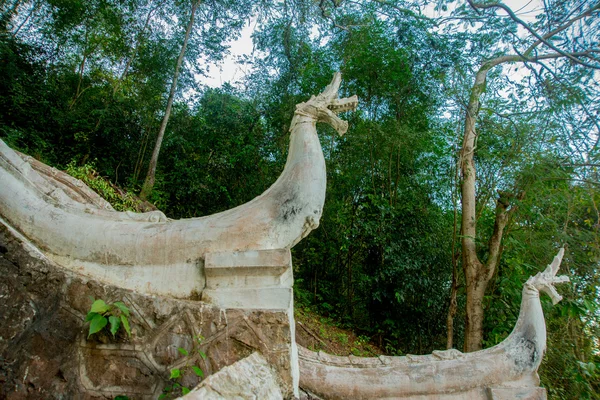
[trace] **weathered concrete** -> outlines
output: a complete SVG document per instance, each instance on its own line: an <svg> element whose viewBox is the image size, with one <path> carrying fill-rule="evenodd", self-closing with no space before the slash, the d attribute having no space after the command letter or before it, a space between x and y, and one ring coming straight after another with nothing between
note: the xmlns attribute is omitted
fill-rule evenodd
<svg viewBox="0 0 600 400"><path fill-rule="evenodd" d="M257 309L270 309L289 310L293 299L292 293L293 279L290 249L280 249L278 250L270 250L218 253L207 253L205 263L206 287L202 296L204 301L226 308Z"/></svg>
<svg viewBox="0 0 600 400"><path fill-rule="evenodd" d="M280 249L278 250L267 250L236 252L208 253L205 260L206 288L201 295L204 301L228 309L253 309L276 310L285 312L287 316L292 338L295 338L295 326L293 302L293 276L290 249ZM292 341L289 350L290 368L295 396L299 395L298 388L300 377L298 355L298 350L294 339Z"/></svg>
<svg viewBox="0 0 600 400"><path fill-rule="evenodd" d="M206 288L217 291L223 289L250 289L257 288L266 289L271 288L292 287L293 281L291 255L289 249L279 249L275 250L267 250L236 252L207 253L205 260ZM288 308L286 304L280 308Z"/></svg>
<svg viewBox="0 0 600 400"><path fill-rule="evenodd" d="M546 328L539 296L539 291L544 291L557 303L561 298L554 288L554 284L568 281L567 277L556 277L564 252L562 248L559 253L545 271L529 279L524 286L520 312L515 328L506 340L494 347L476 352L464 354L456 350L435 352L431 355L419 356L362 358L333 356L322 352L317 353L301 348L299 353L302 387L326 399L469 399L478 400L501 399L517 399L546 400L545 389L539 387L539 378L537 372L546 348Z"/></svg>
<svg viewBox="0 0 600 400"><path fill-rule="evenodd" d="M137 293L95 281L57 266L32 246L18 238L5 226L0 224L0 317L0 398L89 399L112 398L117 395L126 395L132 399L156 399L168 382L169 370L196 364L208 376L256 352L260 352L274 372L284 399L294 395L291 353L293 335L287 310L255 310L223 309L203 302L172 299ZM92 303L90 296L110 302L123 301L131 310L131 339L121 330L115 340L106 330L87 338L88 325L83 320ZM188 370L179 382L192 389L198 382L197 376ZM181 347L188 351L190 356L184 356L177 350ZM207 356L205 361L196 350L202 350ZM195 337L204 337L197 346Z"/></svg>
<svg viewBox="0 0 600 400"><path fill-rule="evenodd" d="M185 400L216 400L229 399L252 400L278 400L284 398L277 383L276 376L265 359L257 353L253 353L252 355L229 366L225 367L218 372L206 379L187 395L181 398Z"/></svg>

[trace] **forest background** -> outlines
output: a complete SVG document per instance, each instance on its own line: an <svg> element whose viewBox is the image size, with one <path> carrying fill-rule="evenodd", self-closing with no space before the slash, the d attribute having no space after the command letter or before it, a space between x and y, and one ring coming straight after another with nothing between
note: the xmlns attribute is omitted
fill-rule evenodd
<svg viewBox="0 0 600 400"><path fill-rule="evenodd" d="M327 164L327 199L320 227L293 249L296 302L367 336L390 354L422 354L452 346L469 351L499 343L510 333L517 319L523 282L548 264L561 246L567 247L562 270L573 282L560 288L565 300L555 306L542 299L548 327L548 350L539 373L551 399L600 398L599 310L600 202L599 61L600 3L593 1L548 0L527 4L527 17L496 2L350 0L278 1L224 0L3 0L0 4L0 137L13 147L59 169L94 171L129 191L141 194L172 218L196 217L228 209L256 197L276 180L285 163L289 126L296 104L321 91L337 69L343 73L342 96L358 94L359 110L345 115L351 129L341 138L330 127L320 126L320 137ZM228 45L252 21L253 52L236 60L246 74L237 81L210 89L202 80L228 53Z"/></svg>

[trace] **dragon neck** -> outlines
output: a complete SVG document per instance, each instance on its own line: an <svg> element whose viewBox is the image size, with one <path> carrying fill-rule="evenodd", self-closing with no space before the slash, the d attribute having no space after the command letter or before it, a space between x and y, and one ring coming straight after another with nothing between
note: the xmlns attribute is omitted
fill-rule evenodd
<svg viewBox="0 0 600 400"><path fill-rule="evenodd" d="M546 347L546 326L540 299L540 294L538 289L528 281L523 286L520 310L516 325L510 335L501 345L514 350L510 352L515 352L526 356L529 371L536 371L541 363Z"/></svg>
<svg viewBox="0 0 600 400"><path fill-rule="evenodd" d="M311 116L296 113L293 118L290 127L290 140L286 165L284 170L297 162L304 160L306 162L306 158L323 158L322 151L316 128L316 119Z"/></svg>

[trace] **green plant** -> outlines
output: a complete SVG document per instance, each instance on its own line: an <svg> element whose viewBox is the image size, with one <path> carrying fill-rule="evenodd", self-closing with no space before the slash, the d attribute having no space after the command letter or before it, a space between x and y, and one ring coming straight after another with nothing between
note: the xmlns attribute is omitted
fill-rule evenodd
<svg viewBox="0 0 600 400"><path fill-rule="evenodd" d="M183 396L190 392L189 388L181 384L180 381L185 371L191 370L201 381L204 377L204 373L202 369L195 365L190 365L188 360L183 367L171 369L169 380L173 383L169 386L167 386L163 389L163 393L159 396L159 400L168 398L169 394L176 394L179 390ZM198 353L202 359L206 359L206 355L199 347L204 338L201 336L195 336L194 351ZM190 356L189 352L184 348L179 347L178 352L183 356Z"/></svg>
<svg viewBox="0 0 600 400"><path fill-rule="evenodd" d="M345 345L348 344L348 335L344 333L337 333L336 336L336 338L340 343Z"/></svg>
<svg viewBox="0 0 600 400"><path fill-rule="evenodd" d="M122 302L118 301L108 305L105 301L100 299L96 300L92 299L94 301L86 317L86 321L90 323L88 337L100 331L110 323L110 332L114 337L121 325L122 325L128 335L131 336L129 321L130 312L127 306Z"/></svg>
<svg viewBox="0 0 600 400"><path fill-rule="evenodd" d="M116 189L109 181L101 176L95 169L94 164L85 164L81 166L77 166L74 160L67 165L66 172L70 175L84 182L86 185L111 204L116 211L138 211L138 205L139 201L134 198L130 193L126 193Z"/></svg>

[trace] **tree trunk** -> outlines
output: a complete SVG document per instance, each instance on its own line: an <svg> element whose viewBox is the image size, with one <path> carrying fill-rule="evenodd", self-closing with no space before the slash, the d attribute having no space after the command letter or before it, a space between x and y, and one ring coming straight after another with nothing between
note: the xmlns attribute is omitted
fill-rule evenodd
<svg viewBox="0 0 600 400"><path fill-rule="evenodd" d="M483 323L484 317L483 304L483 300L487 283L481 280L477 273L482 264L480 263L471 267L471 274L466 280L466 305L465 332L464 351L469 352L481 350L483 339Z"/></svg>
<svg viewBox="0 0 600 400"><path fill-rule="evenodd" d="M477 134L475 128L475 124L480 105L479 99L485 88L487 73L490 69L482 67L478 72L471 93L466 113L463 143L461 151L461 169L462 181L461 185L462 207L461 233L462 237L462 261L466 284L466 293L467 297L466 312L465 338L464 351L473 351L481 349L483 311L482 304L482 298L485 291L485 286L479 283L479 272L483 267L477 256L476 249L476 198L475 194L476 176L476 170L474 160L474 155Z"/></svg>
<svg viewBox="0 0 600 400"><path fill-rule="evenodd" d="M454 318L456 314L457 310L457 272L457 268L453 268L453 272L450 297L449 308L447 316L447 340L446 349L452 349L454 346L453 337L454 339ZM457 263L453 259L453 264Z"/></svg>
<svg viewBox="0 0 600 400"><path fill-rule="evenodd" d="M191 11L190 19L187 26L185 35L181 50L179 55L174 73L171 87L164 116L159 130L156 142L149 166L147 174L140 196L144 201L152 191L155 181L155 175L157 162L165 132L168 123L176 89L179 72L184 56L189 38L194 22L194 18L196 10L200 3L200 0L198 0L193 3Z"/></svg>
<svg viewBox="0 0 600 400"><path fill-rule="evenodd" d="M88 40L88 28L86 24L85 42L84 45L82 61L81 62L78 69L78 82L75 94L69 106L70 110L74 105L81 94L81 85L82 85L85 66L87 59L89 53L87 52Z"/></svg>
<svg viewBox="0 0 600 400"><path fill-rule="evenodd" d="M494 66L504 62L504 58L499 58L483 65L477 72L466 113L464 138L461 153L461 170L462 218L461 223L462 245L462 261L466 287L466 310L464 351L468 352L480 350L482 346L483 336L483 300L487 286L493 275L499 260L503 232L508 220L509 214L507 210L509 205L506 196L500 198L497 203L494 231L489 243L489 255L486 264L482 263L478 258L476 242L477 230L476 197L475 191L476 183L476 171L474 159L477 135L475 124L480 105L479 100L485 88L487 72Z"/></svg>
<svg viewBox="0 0 600 400"><path fill-rule="evenodd" d="M447 341L446 348L451 350L454 346L454 320L457 310L458 275L458 255L456 247L458 235L457 236L458 220L458 189L458 183L460 180L460 159L456 162L452 186L453 219L452 250L451 249L452 267L453 268L451 285L449 307L447 317Z"/></svg>

